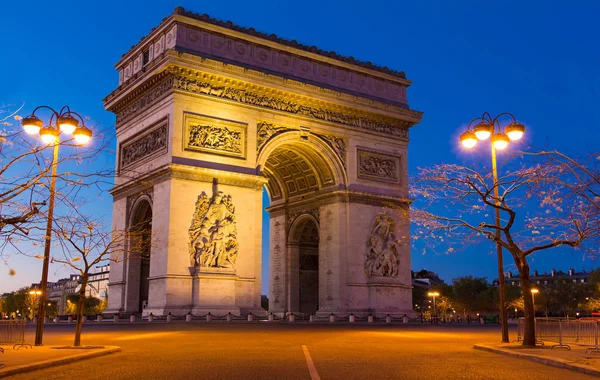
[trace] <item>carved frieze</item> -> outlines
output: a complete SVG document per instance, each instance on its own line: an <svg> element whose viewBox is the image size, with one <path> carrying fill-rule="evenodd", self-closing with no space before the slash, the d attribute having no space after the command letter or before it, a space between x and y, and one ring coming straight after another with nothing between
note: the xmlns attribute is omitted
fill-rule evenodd
<svg viewBox="0 0 600 380"><path fill-rule="evenodd" d="M224 155L241 158L246 158L246 132L247 128L246 124L200 115L184 113L184 149L189 150Z"/></svg>
<svg viewBox="0 0 600 380"><path fill-rule="evenodd" d="M258 154L267 142L272 138L284 132L293 130L289 128L262 121L257 122L257 146L256 150Z"/></svg>
<svg viewBox="0 0 600 380"><path fill-rule="evenodd" d="M395 237L395 221L391 216L381 215L376 217L371 227L370 233L367 239L365 254L365 270L367 277L395 277L399 275L400 258L398 250L397 241Z"/></svg>
<svg viewBox="0 0 600 380"><path fill-rule="evenodd" d="M117 124L121 123L152 105L172 91L174 78L170 73L161 73L151 79L137 90L136 90L134 94L130 95L130 99L126 99L122 107L118 107L114 111L117 115Z"/></svg>
<svg viewBox="0 0 600 380"><path fill-rule="evenodd" d="M175 69L170 69L158 75L150 80L150 84L141 86L135 93L129 96L121 103L112 109L117 115L117 124L121 124L132 117L150 106L167 94L175 90L234 101L241 103L289 113L324 121L338 123L368 131L384 134L400 138L408 138L408 128L410 123L404 121L388 118L376 118L354 112L340 111L297 103L282 95L277 96L271 94L267 95L256 89L248 89L243 86L226 86L219 83L213 83L196 78L191 78L183 75L179 75L179 71Z"/></svg>
<svg viewBox="0 0 600 380"><path fill-rule="evenodd" d="M357 178L370 180L397 183L400 183L400 157L392 155L364 149L358 148L357 151Z"/></svg>
<svg viewBox="0 0 600 380"><path fill-rule="evenodd" d="M144 133L139 137L125 141L120 147L119 154L119 169L121 170L136 166L154 157L167 152L168 146L168 120L166 117L154 125L149 127L149 131Z"/></svg>
<svg viewBox="0 0 600 380"><path fill-rule="evenodd" d="M187 92L221 98L238 102L313 118L325 121L343 124L374 132L390 135L402 138L408 138L408 126L390 124L386 122L365 117L332 110L324 108L310 106L297 103L284 97L262 94L258 91L212 83L179 75L176 75L173 84L174 89Z"/></svg>
<svg viewBox="0 0 600 380"><path fill-rule="evenodd" d="M192 268L234 268L238 254L238 245L235 209L230 195L226 195L221 191L216 191L210 199L204 191L199 195L196 203L191 225L188 231L190 260Z"/></svg>
<svg viewBox="0 0 600 380"><path fill-rule="evenodd" d="M313 133L317 136L326 142L335 152L338 157L341 161L346 170L346 157L347 153L346 148L346 144L345 140L341 137L331 135L327 135L318 133Z"/></svg>

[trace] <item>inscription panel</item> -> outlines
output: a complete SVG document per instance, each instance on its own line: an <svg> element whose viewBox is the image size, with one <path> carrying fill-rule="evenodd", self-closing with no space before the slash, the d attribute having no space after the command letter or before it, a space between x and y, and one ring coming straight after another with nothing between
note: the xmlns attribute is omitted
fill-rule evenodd
<svg viewBox="0 0 600 380"><path fill-rule="evenodd" d="M190 151L197 151L207 153L223 155L246 159L247 131L247 125L243 123L225 120L208 116L189 113L184 113L184 149Z"/></svg>

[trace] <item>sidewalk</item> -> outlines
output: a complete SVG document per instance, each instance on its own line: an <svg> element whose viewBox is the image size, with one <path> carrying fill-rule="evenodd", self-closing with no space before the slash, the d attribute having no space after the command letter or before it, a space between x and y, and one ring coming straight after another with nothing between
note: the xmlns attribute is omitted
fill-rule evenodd
<svg viewBox="0 0 600 380"><path fill-rule="evenodd" d="M24 348L18 349L13 349L12 345L3 345L4 354L0 353L0 364L5 365L0 370L0 378L16 374L68 363L89 358L105 355L112 353L121 351L121 348L117 346L91 346L94 348L79 348L81 349L66 348L56 349L63 346L47 346L35 347L28 349Z"/></svg>
<svg viewBox="0 0 600 380"><path fill-rule="evenodd" d="M545 346L539 346L535 348L524 348L520 343L476 344L472 348L481 350L516 357L521 359L528 360L555 367L562 368L578 372L596 376L600 376L600 353L592 353L586 354L585 347L575 345L571 345L571 350L560 348L550 349L555 343L549 342L545 342Z"/></svg>

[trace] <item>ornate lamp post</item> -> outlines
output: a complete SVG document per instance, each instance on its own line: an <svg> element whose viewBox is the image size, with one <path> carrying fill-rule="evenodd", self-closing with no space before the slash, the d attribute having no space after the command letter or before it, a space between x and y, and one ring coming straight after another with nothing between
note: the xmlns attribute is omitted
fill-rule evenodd
<svg viewBox="0 0 600 380"><path fill-rule="evenodd" d="M70 110L69 106L65 106L58 112L52 108L47 106L39 106L33 110L31 115L23 118L22 125L26 133L33 135L39 135L43 143L49 145L53 145L53 160L51 166L51 182L47 224L45 238L44 256L40 288L41 296L39 297L38 318L37 316L35 343L36 346L42 346L42 341L45 312L47 286L52 230L57 167L60 138L61 133L68 136L72 135L75 142L80 145L86 144L92 138L92 131L85 126L83 118L78 114ZM45 109L50 111L51 115L45 127L43 121L34 114L41 109Z"/></svg>
<svg viewBox="0 0 600 380"><path fill-rule="evenodd" d="M525 131L524 125L516 121L515 117L509 113L502 113L493 118L486 112L480 117L473 119L467 127L467 131L460 136L460 141L464 147L470 149L475 147L478 141L482 141L490 139L491 145L492 170L494 185L493 187L496 206L500 204L498 192L498 179L496 157L496 151L505 149L511 140L514 141L520 140ZM496 207L495 216L497 247L498 274L500 301L500 311L502 338L503 343L509 343L506 303L504 273L503 266L502 247L499 241L501 239L500 232L500 210ZM510 123L503 130L498 120L506 115L512 119ZM472 129L471 127L475 122L479 122Z"/></svg>

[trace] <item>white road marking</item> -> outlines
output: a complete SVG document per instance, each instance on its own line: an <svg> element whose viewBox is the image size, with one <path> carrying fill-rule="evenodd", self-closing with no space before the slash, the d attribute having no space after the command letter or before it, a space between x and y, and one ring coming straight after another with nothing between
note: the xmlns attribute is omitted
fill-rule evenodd
<svg viewBox="0 0 600 380"><path fill-rule="evenodd" d="M302 345L302 347L307 363L307 364L311 378L311 380L320 380L320 376L319 375L306 345Z"/></svg>

